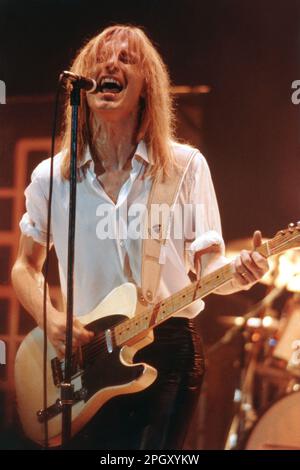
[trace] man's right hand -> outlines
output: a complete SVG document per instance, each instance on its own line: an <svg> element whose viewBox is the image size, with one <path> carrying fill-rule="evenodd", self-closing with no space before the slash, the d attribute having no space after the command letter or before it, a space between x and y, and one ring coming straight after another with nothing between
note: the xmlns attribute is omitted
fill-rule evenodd
<svg viewBox="0 0 300 470"><path fill-rule="evenodd" d="M42 270L46 255L46 248L42 245L36 242L30 237L22 234L20 239L18 256L12 270L12 281L18 298L25 308L33 317L39 326L43 329L43 283ZM63 358L65 354L66 314L58 311L52 306L50 298L47 303L47 336L54 347L59 358ZM77 318L74 318L73 327L73 350L76 350L80 345L88 343L94 335L93 333L88 331Z"/></svg>
<svg viewBox="0 0 300 470"><path fill-rule="evenodd" d="M66 314L58 311L54 309L51 309L51 313L49 312L47 320L47 335L49 339L56 351L59 359L62 359L65 355L66 345L65 347L66 333ZM95 333L88 331L78 319L79 318L74 318L73 323L73 338L72 343L73 351L75 351L78 347L91 341Z"/></svg>

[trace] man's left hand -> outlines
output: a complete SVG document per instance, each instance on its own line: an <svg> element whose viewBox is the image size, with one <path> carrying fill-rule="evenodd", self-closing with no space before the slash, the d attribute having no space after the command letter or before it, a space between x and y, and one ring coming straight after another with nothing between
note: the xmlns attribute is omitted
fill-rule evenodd
<svg viewBox="0 0 300 470"><path fill-rule="evenodd" d="M234 261L234 266L235 270L234 275L234 279L236 286L244 289L252 285L264 276L264 275L269 269L268 261L265 257L259 254L256 250L262 243L262 237L261 232L257 230L254 232L253 239L253 251L243 250L241 252Z"/></svg>

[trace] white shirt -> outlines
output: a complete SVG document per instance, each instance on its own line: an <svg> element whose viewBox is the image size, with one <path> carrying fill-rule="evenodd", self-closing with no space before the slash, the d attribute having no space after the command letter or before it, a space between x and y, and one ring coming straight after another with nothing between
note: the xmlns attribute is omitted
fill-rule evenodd
<svg viewBox="0 0 300 470"><path fill-rule="evenodd" d="M126 267L125 256L130 264L131 276L137 285L141 286L141 262L142 238L126 238L117 228L117 224L111 224L110 228L113 232L113 237L102 239L99 236L104 207L112 220L119 220L120 214L128 213L134 203L146 207L152 181L150 177L143 177L146 167L150 164L145 143L141 141L138 145L132 161L132 167L129 178L122 186L116 204L109 198L95 175L93 162L87 149L82 165L90 161L86 176L77 186L74 278L74 313L79 316L88 313L114 288L131 280ZM223 251L223 244L218 206L207 162L201 153L197 152L187 171L179 193L177 203L180 209L188 204L193 206L197 205L202 209L195 222L195 214L189 211L183 222L184 228L197 225L193 239L184 235L177 239L172 233L166 244L160 282L156 301L160 300L178 291L190 283L188 272L194 269L194 252L217 243ZM46 245L47 209L49 186L50 158L41 162L33 171L30 185L25 190L27 212L23 216L20 223L21 231L42 245ZM69 182L61 177L60 168L63 154L59 153L54 160L54 173L51 236L59 262L59 270L62 293L66 299L69 186ZM177 316L194 317L204 308L203 300L198 300L186 309L178 313ZM173 152L183 144L172 143Z"/></svg>

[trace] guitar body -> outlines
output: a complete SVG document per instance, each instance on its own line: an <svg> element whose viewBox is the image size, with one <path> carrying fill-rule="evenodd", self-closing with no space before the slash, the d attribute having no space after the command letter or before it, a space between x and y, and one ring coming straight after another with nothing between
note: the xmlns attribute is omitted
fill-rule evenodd
<svg viewBox="0 0 300 470"><path fill-rule="evenodd" d="M90 313L84 316L80 317L80 321L90 330L94 331L99 341L92 345L84 354L83 362L74 362L74 377L72 381L76 397L75 403L72 407L72 435L76 434L95 414L106 402L114 396L138 392L144 389L153 383L157 376L157 370L144 363L133 364L133 358L137 351L153 341L153 332L151 331L137 342L130 346L116 347L109 353L104 332L124 320L134 317L137 306L136 288L133 284L127 283L115 289ZM43 331L39 328L35 328L23 341L17 353L15 365L15 379L18 411L25 434L32 440L41 445L44 443L44 423L38 416L38 411L43 409ZM56 358L56 353L52 345L48 341L47 368L47 399L49 446L56 446L61 444L61 427L62 423L60 406L61 390L58 383L62 381L61 361Z"/></svg>
<svg viewBox="0 0 300 470"><path fill-rule="evenodd" d="M133 284L127 283L115 289L90 313L79 319L89 329L95 332L95 336L88 345L83 345L72 358L72 381L74 388L72 411L72 435L76 434L110 398L119 395L138 392L150 386L157 377L157 370L144 363L133 363L136 352L152 342L154 328L196 300L205 297L221 286L232 280L234 270L232 263L228 263L152 306L148 307L138 305L136 288ZM48 341L47 394L47 408L43 411L43 331L37 327L24 339L17 353L15 367L15 376L18 410L25 433L31 440L44 445L44 421L48 421L49 446L61 445L61 421L60 385L63 381L63 361L58 360L52 346ZM274 238L257 247L256 251L266 258L300 246L300 222L295 226L291 223L287 230L280 230Z"/></svg>

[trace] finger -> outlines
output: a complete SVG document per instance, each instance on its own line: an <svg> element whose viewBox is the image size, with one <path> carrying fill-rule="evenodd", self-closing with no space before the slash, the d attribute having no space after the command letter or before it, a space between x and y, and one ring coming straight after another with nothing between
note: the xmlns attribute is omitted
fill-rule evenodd
<svg viewBox="0 0 300 470"><path fill-rule="evenodd" d="M73 330L74 336L80 344L85 344L89 342L93 337L95 332L89 331L83 327L83 325L78 322L74 327Z"/></svg>
<svg viewBox="0 0 300 470"><path fill-rule="evenodd" d="M65 358L66 350L66 346L64 342L60 342L56 347L57 357L61 360ZM72 352L75 353L79 346L77 341L73 339L72 344Z"/></svg>
<svg viewBox="0 0 300 470"><path fill-rule="evenodd" d="M74 353L78 349L81 344L83 344L79 333L77 334L74 333L74 329L73 328L72 343L72 350ZM66 337L62 338L58 341L58 347L60 347L60 345L66 346Z"/></svg>
<svg viewBox="0 0 300 470"><path fill-rule="evenodd" d="M89 330L77 319L76 318L76 323L74 325L80 332L80 334L84 336L88 339L92 338L94 336L94 332Z"/></svg>
<svg viewBox="0 0 300 470"><path fill-rule="evenodd" d="M196 253L194 259L194 263L197 279L200 279L201 269L201 257L199 253L200 252Z"/></svg>
<svg viewBox="0 0 300 470"><path fill-rule="evenodd" d="M65 341L66 336L65 333L63 333L59 331L57 333L53 333L52 337L54 340L56 344L64 343Z"/></svg>
<svg viewBox="0 0 300 470"><path fill-rule="evenodd" d="M254 264L256 265L256 269L262 274L265 274L269 269L269 264L267 258L264 257L257 252L252 252L250 255L252 259Z"/></svg>
<svg viewBox="0 0 300 470"><path fill-rule="evenodd" d="M256 279L253 272L252 273L251 265L253 262L251 259L249 252L245 251L242 251L241 253L239 257L238 255L235 261L235 269L237 277L236 279L239 280L242 285L249 284L247 283L255 282Z"/></svg>
<svg viewBox="0 0 300 470"><path fill-rule="evenodd" d="M248 281L245 277L238 273L234 273L233 276L239 286L244 286L248 285Z"/></svg>
<svg viewBox="0 0 300 470"><path fill-rule="evenodd" d="M56 341L64 341L66 333L66 329L65 325L58 324L54 324L51 329L51 334L52 338Z"/></svg>
<svg viewBox="0 0 300 470"><path fill-rule="evenodd" d="M235 266L236 268L237 273L247 278L248 279L253 274L251 269L253 262L250 256L250 252L243 250L239 256L237 257Z"/></svg>
<svg viewBox="0 0 300 470"><path fill-rule="evenodd" d="M64 359L65 355L65 351L66 349L64 344L60 343L60 344L56 346L57 357L61 360Z"/></svg>
<svg viewBox="0 0 300 470"><path fill-rule="evenodd" d="M94 336L94 332L86 331L88 330L83 330L80 335L79 339L81 343L82 344L86 344L90 342Z"/></svg>
<svg viewBox="0 0 300 470"><path fill-rule="evenodd" d="M261 277L262 273L262 271L260 267L256 265L256 264L253 259L252 260L251 254L249 251L243 250L241 253L241 259L242 265L244 270L242 274L250 282L254 282Z"/></svg>
<svg viewBox="0 0 300 470"><path fill-rule="evenodd" d="M241 281L245 281L245 280L242 275L245 269L244 268L241 260L241 256L237 256L234 262L234 266L235 270L234 274L237 279L237 280Z"/></svg>
<svg viewBox="0 0 300 470"><path fill-rule="evenodd" d="M269 265L267 259L255 250L262 244L262 236L261 232L257 230L257 231L254 232L253 239L253 244L254 250L251 254L251 257L256 267L255 270L255 275L258 276L257 279L261 278L269 269Z"/></svg>
<svg viewBox="0 0 300 470"><path fill-rule="evenodd" d="M90 332L80 325L76 324L76 326L74 326L73 331L74 337L81 341L89 341L93 334L94 333Z"/></svg>
<svg viewBox="0 0 300 470"><path fill-rule="evenodd" d="M237 284L241 286L245 286L249 284L248 279L243 275L237 272L236 271L233 275L234 279L236 280Z"/></svg>
<svg viewBox="0 0 300 470"><path fill-rule="evenodd" d="M94 333L89 331L82 327L81 323L80 325L75 326L73 327L72 344L72 350L75 352L78 347L82 344L85 344L89 342L94 335ZM65 351L65 349L61 350L61 345L65 345L66 339L66 335L61 333L62 332L58 332L57 334L53 336L54 343L56 348L60 350L60 353Z"/></svg>
<svg viewBox="0 0 300 470"><path fill-rule="evenodd" d="M257 230L256 230L253 235L253 246L254 252L260 245L261 247L262 241L262 236L261 231Z"/></svg>

